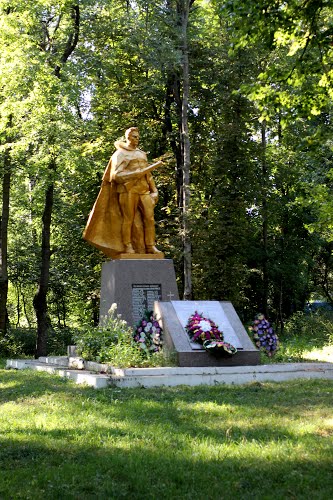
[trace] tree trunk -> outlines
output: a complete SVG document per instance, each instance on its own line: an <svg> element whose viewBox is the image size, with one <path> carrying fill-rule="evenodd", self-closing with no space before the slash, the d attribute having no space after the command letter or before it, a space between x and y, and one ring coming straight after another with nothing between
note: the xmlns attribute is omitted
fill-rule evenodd
<svg viewBox="0 0 333 500"><path fill-rule="evenodd" d="M170 145L176 161L176 177L177 199L177 206L182 207L182 155L180 143L177 139L181 131L182 113L182 106L180 92L180 87L179 74L171 69L167 79L166 86L164 114L164 121L162 129L162 134L163 138L162 145L162 150L160 154L164 153L166 149L168 135L169 135ZM176 104L178 128L177 132L173 132L171 113L171 107L174 102Z"/></svg>
<svg viewBox="0 0 333 500"><path fill-rule="evenodd" d="M182 226L184 261L184 287L183 300L191 300L192 296L192 276L191 272L192 268L191 242L189 208L190 210L190 146L188 122L189 81L189 61L188 50L187 31L190 5L194 3L189 0L185 0L182 4L181 21L182 19L182 66L183 74L182 119L182 128L181 132L183 179L182 204Z"/></svg>
<svg viewBox="0 0 333 500"><path fill-rule="evenodd" d="M41 263L38 289L33 299L33 303L37 319L37 333L36 352L35 354L36 358L47 355L47 341L48 331L50 324L47 307L47 296L49 285L50 257L51 255L50 244L52 211L53 207L54 185L53 180L48 186L45 197L45 205L42 220L42 231ZM54 162L51 168L54 170Z"/></svg>
<svg viewBox="0 0 333 500"><path fill-rule="evenodd" d="M267 184L267 175L266 152L266 128L263 122L261 131L262 141L261 140L262 148L262 180L263 184L262 193L262 229L263 251L262 269L263 275L263 302L262 306L263 312L267 318L268 314L268 289L269 285L268 270L268 221L267 198L266 186Z"/></svg>
<svg viewBox="0 0 333 500"><path fill-rule="evenodd" d="M0 242L0 331L3 336L6 332L7 320L7 309L8 283L8 269L7 258L8 236L9 207L10 195L11 172L10 157L10 152L7 148L4 154L4 170L2 188L2 214L0 224L1 239Z"/></svg>

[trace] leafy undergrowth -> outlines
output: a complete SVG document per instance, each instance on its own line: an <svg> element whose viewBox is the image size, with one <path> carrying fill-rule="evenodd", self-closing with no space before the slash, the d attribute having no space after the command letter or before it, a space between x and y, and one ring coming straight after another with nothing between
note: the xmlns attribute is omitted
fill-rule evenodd
<svg viewBox="0 0 333 500"><path fill-rule="evenodd" d="M315 313L309 314L299 312L295 314L286 322L283 334L280 337L280 347L276 354L270 359L263 355L261 357L262 363L313 362L311 361L328 362L333 362L333 311L319 311Z"/></svg>
<svg viewBox="0 0 333 500"><path fill-rule="evenodd" d="M98 498L159 499L284 499L307 498L310 491L312 497L320 499L331 498L333 487L332 465L333 459L332 381L317 380L280 383L257 383L245 386L185 387L148 389L127 389L111 388L99 391L74 385L65 379L27 370L20 372L0 370L0 467L0 498L51 499L93 499Z"/></svg>

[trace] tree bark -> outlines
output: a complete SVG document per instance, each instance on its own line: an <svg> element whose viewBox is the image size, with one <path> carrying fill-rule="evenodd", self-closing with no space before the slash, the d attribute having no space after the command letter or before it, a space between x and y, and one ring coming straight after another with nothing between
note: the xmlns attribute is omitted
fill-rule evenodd
<svg viewBox="0 0 333 500"><path fill-rule="evenodd" d="M9 213L10 191L11 176L10 153L9 149L6 149L4 156L4 170L2 186L2 214L0 222L0 230L1 234L0 247L0 331L3 336L6 332L7 320L7 308L8 286L8 263L7 259L8 247L8 229Z"/></svg>
<svg viewBox="0 0 333 500"><path fill-rule="evenodd" d="M33 303L37 319L37 333L36 352L35 354L36 358L47 355L47 343L48 331L50 324L50 320L48 315L47 300L47 295L49 287L50 255L51 256L50 242L51 232L51 225L54 191L54 184L52 181L46 190L44 211L42 219L42 235L41 258L40 274L38 288L33 300Z"/></svg>
<svg viewBox="0 0 333 500"><path fill-rule="evenodd" d="M268 220L267 197L267 174L266 151L266 128L263 122L261 132L262 158L262 180L263 184L262 193L262 229L263 251L262 267L263 279L263 305L262 303L263 312L267 318L268 314L268 289L269 285L268 270Z"/></svg>
<svg viewBox="0 0 333 500"><path fill-rule="evenodd" d="M183 300L191 300L192 296L192 262L191 245L190 222L189 212L190 208L190 146L188 122L189 83L189 65L188 42L188 37L187 33L190 5L194 2L189 0L183 0L182 5L181 19L182 37L182 75L183 83L182 110L182 126L181 133L182 155L183 182L182 199L182 226L184 270L184 287Z"/></svg>

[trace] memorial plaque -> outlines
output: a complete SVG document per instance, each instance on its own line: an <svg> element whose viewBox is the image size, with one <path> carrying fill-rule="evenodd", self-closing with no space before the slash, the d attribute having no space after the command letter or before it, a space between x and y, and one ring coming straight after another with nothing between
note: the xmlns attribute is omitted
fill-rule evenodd
<svg viewBox="0 0 333 500"><path fill-rule="evenodd" d="M221 306L220 302L216 301L171 301L181 325L185 329L187 323L190 316L196 312L213 321L223 333L225 342L227 342L233 345L239 350L243 349L242 344L230 323L227 316ZM190 342L192 349L203 349L199 344Z"/></svg>
<svg viewBox="0 0 333 500"><path fill-rule="evenodd" d="M134 324L141 320L146 310L153 311L155 301L160 301L162 297L161 284L132 284L132 300L133 320Z"/></svg>

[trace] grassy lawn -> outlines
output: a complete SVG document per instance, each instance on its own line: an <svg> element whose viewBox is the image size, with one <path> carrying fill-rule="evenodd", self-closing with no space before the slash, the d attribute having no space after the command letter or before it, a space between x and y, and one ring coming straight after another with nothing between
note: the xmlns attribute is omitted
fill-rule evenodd
<svg viewBox="0 0 333 500"><path fill-rule="evenodd" d="M329 499L333 497L333 382L319 380L256 384L244 386L186 387L150 389L107 389L98 391L78 386L58 377L31 371L7 371L0 368L0 498L67 499L257 499L295 499L302 498Z"/></svg>

